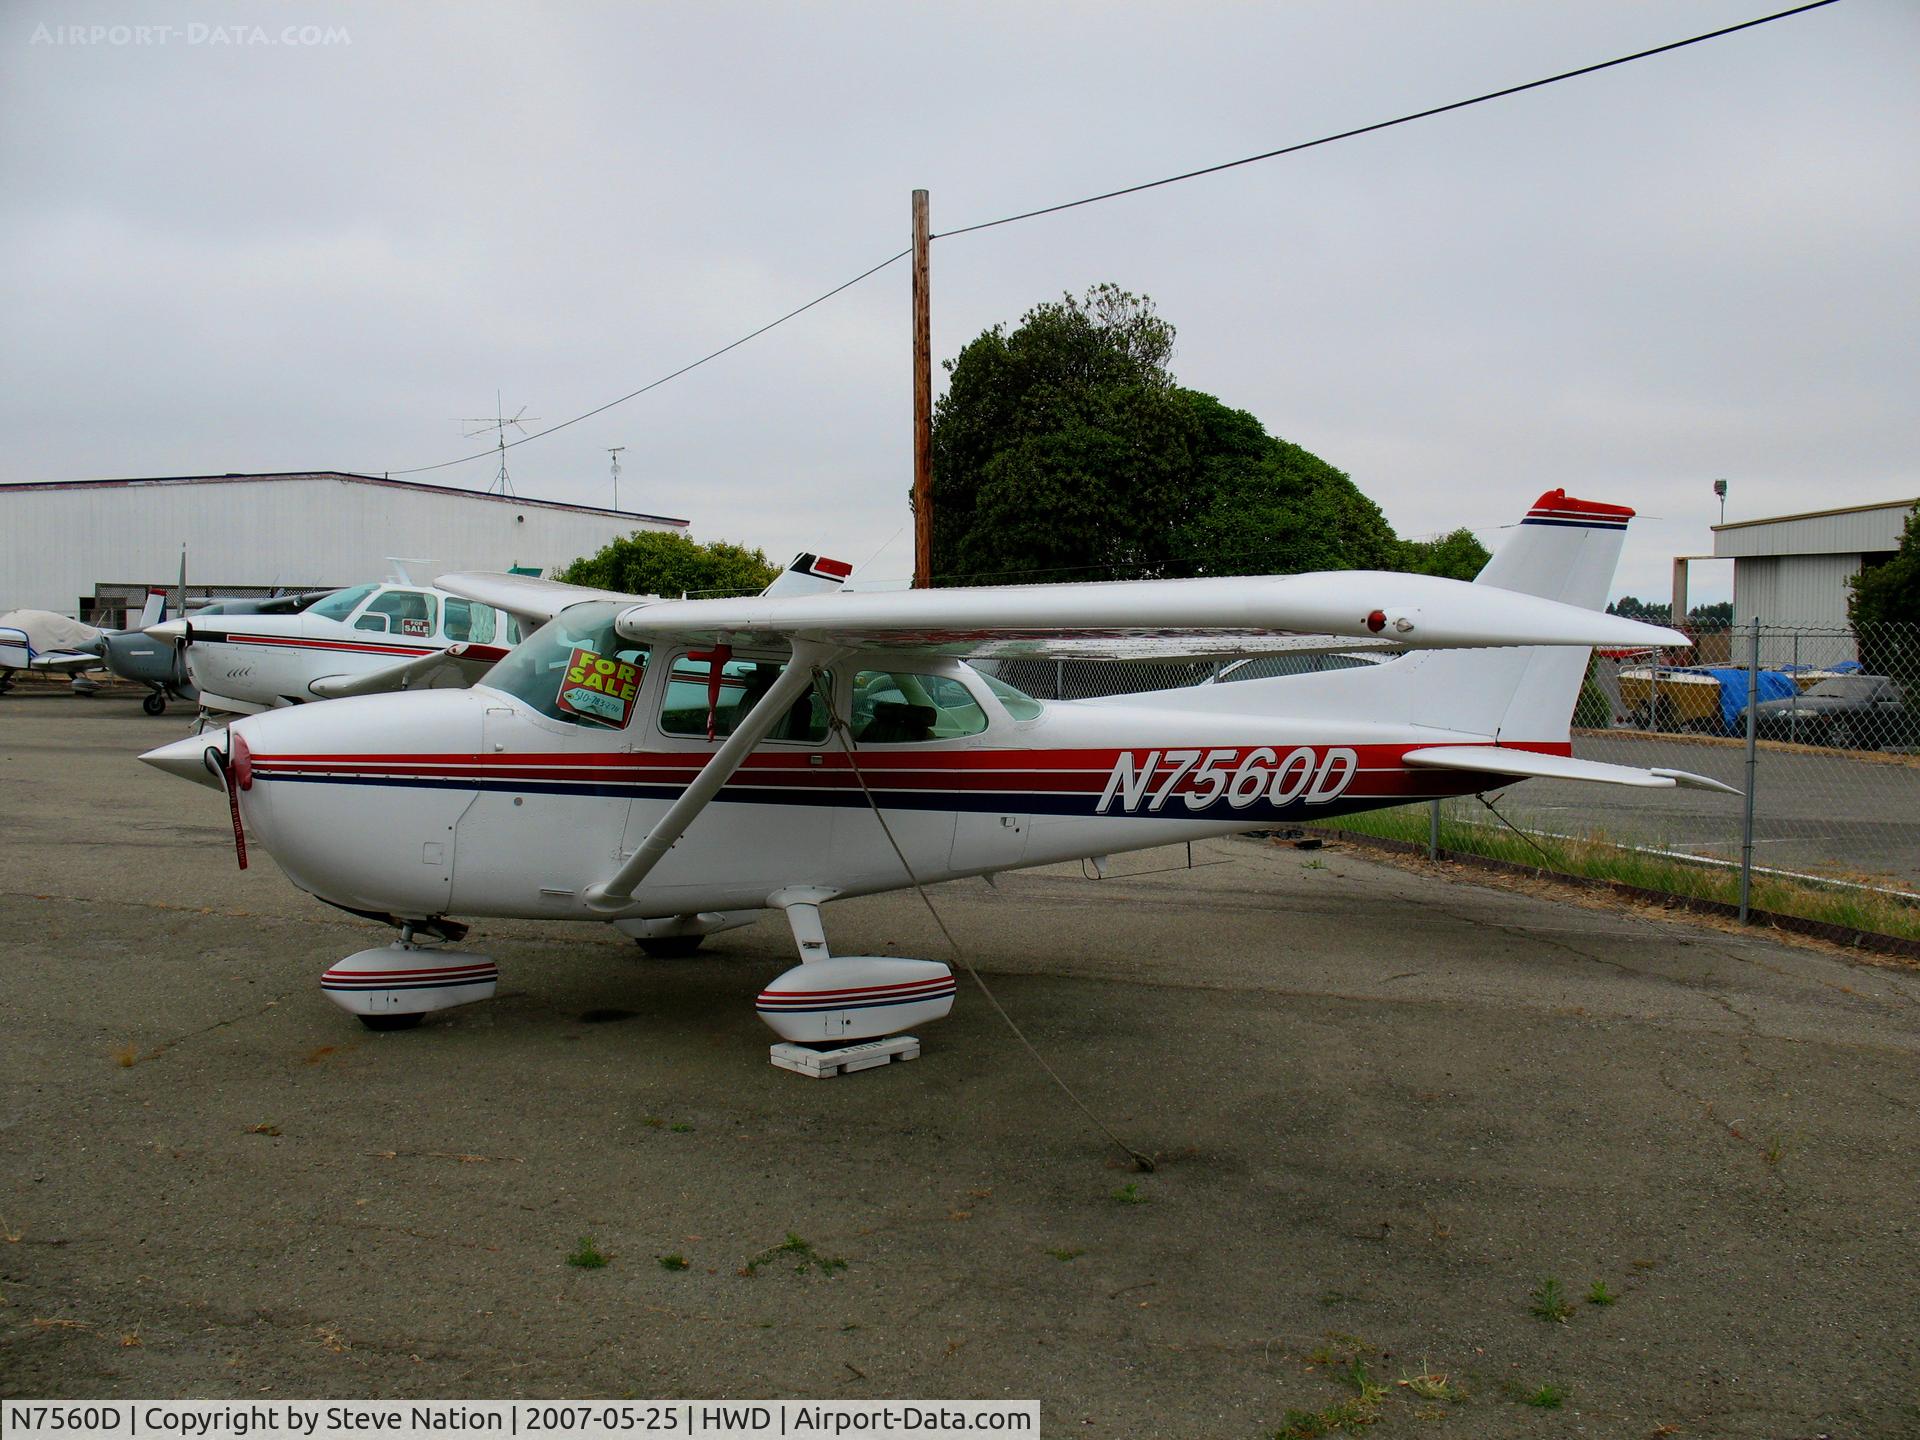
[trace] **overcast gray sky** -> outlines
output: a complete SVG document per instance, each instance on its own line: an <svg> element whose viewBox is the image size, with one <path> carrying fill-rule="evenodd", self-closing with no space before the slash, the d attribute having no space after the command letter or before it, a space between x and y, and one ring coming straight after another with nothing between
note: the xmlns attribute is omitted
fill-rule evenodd
<svg viewBox="0 0 1920 1440"><path fill-rule="evenodd" d="M935 231L1211 163L1540 76L1784 8L1763 0L1609 3L905 4L333 4L5 0L0 6L0 403L6 480L327 468L397 472L472 452L456 419L490 412L495 391L550 423L603 403L750 330L906 245L911 189L930 188ZM1845 0L1826 9L1539 92L1134 197L935 244L932 263L935 359L1040 301L1105 280L1151 295L1179 331L1175 372L1348 472L1406 536L1472 525L1488 542L1546 487L1640 509L1616 590L1664 596L1670 555L1709 550L1713 477L1731 481L1730 519L1914 496L1920 322L1919 8L1905 0ZM696 537L844 555L874 579L910 571L908 277L904 263L688 377L511 454L513 484L524 495L607 503L607 446L622 445L626 507L691 518ZM485 489L495 468L484 460L418 478ZM1718 565L1696 578L1695 599L1725 597Z"/></svg>

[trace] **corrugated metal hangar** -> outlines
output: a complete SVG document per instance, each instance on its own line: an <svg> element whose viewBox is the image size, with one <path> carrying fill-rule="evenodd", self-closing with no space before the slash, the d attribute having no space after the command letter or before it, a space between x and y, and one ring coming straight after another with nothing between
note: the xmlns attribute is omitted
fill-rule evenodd
<svg viewBox="0 0 1920 1440"><path fill-rule="evenodd" d="M111 622L127 597L177 580L182 546L187 546L189 592L234 594L337 588L387 577L393 556L417 559L416 580L452 570L533 567L544 571L597 551L611 540L640 530L685 531L687 520L348 473L324 471L0 484L0 607L38 608Z"/></svg>
<svg viewBox="0 0 1920 1440"><path fill-rule="evenodd" d="M1734 616L1743 622L1757 616L1769 625L1846 628L1847 580L1864 568L1885 562L1897 551L1905 522L1919 500L1905 499L1880 503L1714 525L1714 558L1734 559Z"/></svg>

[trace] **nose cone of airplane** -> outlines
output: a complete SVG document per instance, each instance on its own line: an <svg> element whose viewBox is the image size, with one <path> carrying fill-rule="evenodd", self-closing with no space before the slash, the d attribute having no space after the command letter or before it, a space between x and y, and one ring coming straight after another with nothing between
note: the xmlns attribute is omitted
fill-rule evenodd
<svg viewBox="0 0 1920 1440"><path fill-rule="evenodd" d="M225 728L187 737L145 753L140 758L144 762L169 774L217 789L221 789L221 782L205 759L209 748L224 754L229 747Z"/></svg>
<svg viewBox="0 0 1920 1440"><path fill-rule="evenodd" d="M184 638L187 633L187 621L183 619L176 619L158 623L146 628L144 633L151 638L167 642L173 642Z"/></svg>

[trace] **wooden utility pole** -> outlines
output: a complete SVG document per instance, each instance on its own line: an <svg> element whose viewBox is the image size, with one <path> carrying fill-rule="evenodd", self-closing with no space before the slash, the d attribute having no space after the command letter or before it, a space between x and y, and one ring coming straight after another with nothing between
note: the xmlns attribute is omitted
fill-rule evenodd
<svg viewBox="0 0 1920 1440"><path fill-rule="evenodd" d="M932 392L929 317L929 191L920 188L912 192L913 245L912 268L912 301L914 414L913 423L913 501L915 536L914 587L929 588L932 580L932 478L931 433Z"/></svg>

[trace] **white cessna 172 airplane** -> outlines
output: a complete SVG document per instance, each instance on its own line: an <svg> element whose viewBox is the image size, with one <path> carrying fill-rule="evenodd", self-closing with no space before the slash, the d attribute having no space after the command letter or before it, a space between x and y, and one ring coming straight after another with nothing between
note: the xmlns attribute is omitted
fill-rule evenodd
<svg viewBox="0 0 1920 1440"><path fill-rule="evenodd" d="M1489 789L1529 775L1643 786L1722 785L1702 777L1572 758L1569 719L1591 646L1685 646L1681 633L1601 613L1631 510L1543 495L1475 582L1384 572L649 601L510 576L442 576L443 588L546 624L468 689L367 697L262 713L144 755L158 768L226 791L242 865L249 833L299 887L338 907L400 926L400 943L343 959L322 977L326 994L374 1028L401 1028L431 1010L490 997L498 972L485 956L438 948L466 933L455 914L611 922L656 953L690 953L703 936L776 908L786 915L801 961L758 996L757 1011L784 1039L822 1046L887 1035L947 1014L955 986L946 964L893 957L831 957L820 908L839 898ZM1123 644L1144 638L1184 655L1369 647L1391 658L1364 667L1090 701L1043 703L984 675L958 657L1037 653L1058 642Z"/></svg>
<svg viewBox="0 0 1920 1440"><path fill-rule="evenodd" d="M397 582L363 585L336 592L293 614L201 614L147 627L150 638L180 643L204 712L243 714L320 699L401 689L468 684L504 656L520 634L512 618L466 598L407 580L403 570Z"/></svg>

